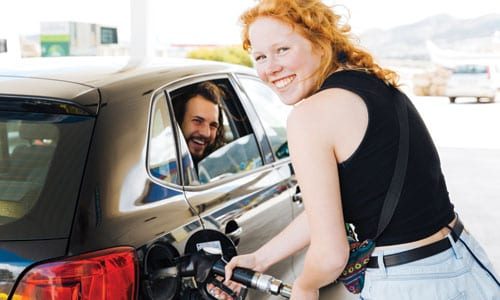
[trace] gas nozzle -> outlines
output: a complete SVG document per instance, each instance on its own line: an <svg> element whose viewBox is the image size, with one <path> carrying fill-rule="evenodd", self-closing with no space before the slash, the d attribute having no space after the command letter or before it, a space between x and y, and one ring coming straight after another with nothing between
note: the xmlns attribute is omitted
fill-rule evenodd
<svg viewBox="0 0 500 300"><path fill-rule="evenodd" d="M289 285L284 283L280 280L268 275L264 274L245 268L236 267L234 270L230 280L234 281L256 290L274 295L279 295L287 299L291 297L291 293L292 287ZM211 255L220 255L222 259L219 259L212 265L211 270L214 274L225 277L225 263L222 258L222 253L218 248L206 247L202 249L202 251Z"/></svg>
<svg viewBox="0 0 500 300"><path fill-rule="evenodd" d="M212 249L204 249L196 253L184 256L178 259L176 266L158 270L152 275L154 278L177 277L194 277L198 283L214 283L214 279L215 275L225 277L225 263L220 254ZM260 273L249 269L237 267L233 271L231 280L258 291L274 295L278 295L288 299L291 297L291 293L292 287L269 275ZM228 292L228 288L224 286L220 286L224 291Z"/></svg>
<svg viewBox="0 0 500 300"><path fill-rule="evenodd" d="M250 288L255 289L262 292L274 295L278 295L288 299L291 297L292 286L284 283L280 280L273 277L269 275L260 273L249 269L236 267L233 271L233 273L230 280L237 282L246 286ZM212 267L213 273L221 276L225 276L225 263L221 260L217 260Z"/></svg>

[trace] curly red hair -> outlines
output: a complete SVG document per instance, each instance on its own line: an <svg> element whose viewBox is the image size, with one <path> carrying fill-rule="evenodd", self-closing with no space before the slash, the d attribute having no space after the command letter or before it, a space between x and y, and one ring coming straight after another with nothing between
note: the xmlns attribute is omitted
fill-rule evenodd
<svg viewBox="0 0 500 300"><path fill-rule="evenodd" d="M391 85L398 86L398 76L394 71L380 67L374 60L372 55L355 44L352 40L350 25L340 23L341 16L336 14L330 7L318 0L260 0L257 5L249 9L241 15L240 20L243 26L242 34L243 48L247 51L251 49L251 43L249 39L249 26L259 17L271 17L290 25L293 29L311 42L314 49L320 51L323 55L320 67L317 71L318 77L315 88L319 88L328 75L339 69L357 69L371 73Z"/></svg>

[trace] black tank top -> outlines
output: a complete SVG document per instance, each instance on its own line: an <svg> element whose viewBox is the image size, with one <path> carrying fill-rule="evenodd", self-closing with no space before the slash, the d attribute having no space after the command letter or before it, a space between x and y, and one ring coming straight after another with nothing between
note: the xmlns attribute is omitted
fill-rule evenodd
<svg viewBox="0 0 500 300"><path fill-rule="evenodd" d="M353 92L363 99L368 109L368 126L360 145L347 160L338 164L343 210L345 221L354 224L360 241L375 236L383 202L394 172L399 140L399 124L394 103L398 99L394 96L399 92L376 77L363 71L338 71L327 78L320 89L340 88ZM450 202L437 151L423 121L412 103L407 100L409 127L409 139L410 145L406 175L400 199L391 222L376 242L378 246L397 244L415 241L433 234L450 222L454 217L453 206Z"/></svg>

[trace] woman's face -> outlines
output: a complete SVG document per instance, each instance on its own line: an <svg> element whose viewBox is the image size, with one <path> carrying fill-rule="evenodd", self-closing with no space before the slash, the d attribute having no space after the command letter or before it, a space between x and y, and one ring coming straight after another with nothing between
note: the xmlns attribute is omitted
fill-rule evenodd
<svg viewBox="0 0 500 300"><path fill-rule="evenodd" d="M256 69L260 78L267 83L280 95L281 99L285 104L292 105L309 96L314 92L317 74L314 73L320 67L321 56L318 51L314 51L311 42L298 33L289 25L271 17L259 17L249 26L249 38L252 50L251 53L255 61Z"/></svg>

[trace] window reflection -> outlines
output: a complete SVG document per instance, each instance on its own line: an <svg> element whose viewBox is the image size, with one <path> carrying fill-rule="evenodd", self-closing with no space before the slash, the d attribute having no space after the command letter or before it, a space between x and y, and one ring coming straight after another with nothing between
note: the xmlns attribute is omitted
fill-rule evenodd
<svg viewBox="0 0 500 300"><path fill-rule="evenodd" d="M198 169L199 181L202 183L206 183L232 175L240 172L254 169L262 165L262 161L258 147L255 138L253 134L249 134L223 146L210 154L198 163Z"/></svg>

